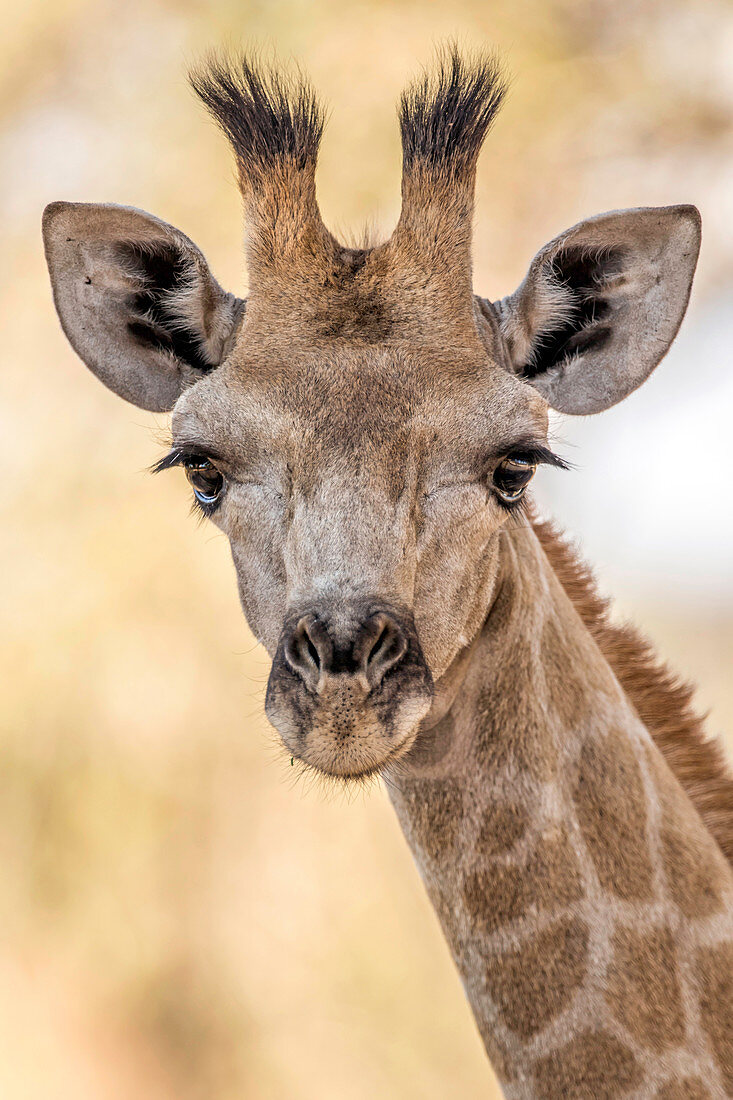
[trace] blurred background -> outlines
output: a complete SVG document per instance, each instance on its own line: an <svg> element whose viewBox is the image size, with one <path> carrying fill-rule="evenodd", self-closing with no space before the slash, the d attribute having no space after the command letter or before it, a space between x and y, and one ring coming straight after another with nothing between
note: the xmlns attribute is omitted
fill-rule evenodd
<svg viewBox="0 0 733 1100"><path fill-rule="evenodd" d="M178 471L153 479L144 472L161 452L167 423L113 398L79 363L62 336L51 303L39 232L41 209L51 199L115 201L146 208L180 227L200 245L224 287L243 292L240 209L227 148L185 86L185 67L209 46L247 41L301 60L333 109L318 170L323 217L337 231L357 234L367 219L387 233L397 219L400 163L394 105L401 88L443 35L502 48L514 77L513 91L480 162L475 254L477 290L494 298L513 290L539 246L581 217L615 207L694 201L703 211L704 245L692 305L674 350L644 389L601 418L554 423L555 444L578 468L571 474L540 474L538 496L578 538L624 615L631 613L679 668L697 681L714 730L733 729L733 514L728 478L733 398L733 7L722 0L391 0L344 4L338 0L27 0L4 5L0 60L2 270L0 396L2 626L0 639L0 1094L6 1100L230 1100L328 1100L475 1098L498 1095L446 949L386 797L380 788L349 798L296 782L262 714L267 662L244 626L225 540L188 517L189 489Z"/></svg>

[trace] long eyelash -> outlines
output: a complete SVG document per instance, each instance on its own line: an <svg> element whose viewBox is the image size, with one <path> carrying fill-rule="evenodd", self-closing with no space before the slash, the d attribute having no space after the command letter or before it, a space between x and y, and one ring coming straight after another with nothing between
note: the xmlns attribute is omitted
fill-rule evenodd
<svg viewBox="0 0 733 1100"><path fill-rule="evenodd" d="M206 458L216 462L217 456L211 451L193 445L174 447L149 469L151 473L155 474L177 466L185 465L188 460Z"/></svg>
<svg viewBox="0 0 733 1100"><path fill-rule="evenodd" d="M150 473L156 474L171 468L178 466L183 465L188 456L184 452L177 448L173 448L164 456L150 467Z"/></svg>
<svg viewBox="0 0 733 1100"><path fill-rule="evenodd" d="M189 513L196 521L199 525L212 516L218 507L218 503L212 507L207 507L193 494Z"/></svg>
<svg viewBox="0 0 733 1100"><path fill-rule="evenodd" d="M503 457L520 459L534 465L547 465L564 470L572 470L572 465L543 445L531 443L525 445L520 443L513 446Z"/></svg>

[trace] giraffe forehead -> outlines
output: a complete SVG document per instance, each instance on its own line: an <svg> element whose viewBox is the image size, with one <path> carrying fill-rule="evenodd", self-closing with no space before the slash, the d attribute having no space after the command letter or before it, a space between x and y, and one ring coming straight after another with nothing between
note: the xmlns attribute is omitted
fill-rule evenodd
<svg viewBox="0 0 733 1100"><path fill-rule="evenodd" d="M174 435L210 444L215 453L226 447L316 464L356 457L360 464L370 460L399 466L416 461L456 457L467 462L490 447L512 446L519 439L543 440L547 430L547 405L532 388L493 364L485 355L439 349L357 348L347 346L292 352L289 358L272 348L233 361L185 393L174 412Z"/></svg>

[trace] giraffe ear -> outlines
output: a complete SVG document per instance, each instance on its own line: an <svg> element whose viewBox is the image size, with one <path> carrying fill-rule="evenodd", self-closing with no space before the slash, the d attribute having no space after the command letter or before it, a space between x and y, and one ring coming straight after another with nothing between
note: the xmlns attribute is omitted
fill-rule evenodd
<svg viewBox="0 0 733 1100"><path fill-rule="evenodd" d="M642 208L603 214L574 226L544 247L536 256L516 293L495 304L501 331L508 348L511 368L537 388L552 407L564 413L587 414L602 411L623 399L647 378L668 350L686 310L700 246L701 220L696 207L682 205L658 208Z"/></svg>
<svg viewBox="0 0 733 1100"><path fill-rule="evenodd" d="M202 253L182 232L146 213L124 206L57 202L46 207L43 218L43 237L55 304L65 335L84 362L107 387L137 406L152 411L171 410L183 389L219 365L229 348L244 310L244 301L224 292L212 275Z"/></svg>

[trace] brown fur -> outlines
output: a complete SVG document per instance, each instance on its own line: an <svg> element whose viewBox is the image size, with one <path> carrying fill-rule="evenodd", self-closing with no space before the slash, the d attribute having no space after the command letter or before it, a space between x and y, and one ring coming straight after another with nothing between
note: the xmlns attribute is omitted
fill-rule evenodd
<svg viewBox="0 0 733 1100"><path fill-rule="evenodd" d="M535 1066L536 1094L542 1100L563 1100L574 1099L612 1100L626 1093L640 1083L642 1076L632 1052L615 1038L602 1032L589 1032L575 1038L563 1048L539 1060Z"/></svg>
<svg viewBox="0 0 733 1100"><path fill-rule="evenodd" d="M701 950L698 961L699 978L702 991L700 1000L703 1022L715 1052L728 1096L733 1094L733 1031L727 1022L730 1018L729 1013L733 1012L733 945L726 943L718 947Z"/></svg>
<svg viewBox="0 0 733 1100"><path fill-rule="evenodd" d="M678 1083L671 1083L664 1086L657 1094L656 1100L709 1100L710 1094L703 1084L697 1079L688 1078Z"/></svg>
<svg viewBox="0 0 733 1100"><path fill-rule="evenodd" d="M729 861L733 864L733 781L721 744L706 735L702 718L693 707L694 688L684 681L657 657L650 642L633 626L613 624L609 616L610 602L599 594L591 571L551 523L532 517L532 526L553 569L584 623L608 661L621 685L671 768Z"/></svg>
<svg viewBox="0 0 733 1100"><path fill-rule="evenodd" d="M615 1017L640 1042L657 1052L684 1044L685 1030L682 996L677 974L674 939L668 928L639 929L621 924L613 936L614 956L609 970L606 997Z"/></svg>
<svg viewBox="0 0 733 1100"><path fill-rule="evenodd" d="M624 730L613 729L604 740L587 739L582 747L573 798L583 836L603 888L624 900L650 900L653 889L653 868L649 852L638 844L638 837L646 832L647 809L639 766L633 749ZM598 805L605 807L602 816L598 812Z"/></svg>
<svg viewBox="0 0 733 1100"><path fill-rule="evenodd" d="M467 875L463 892L463 901L475 927L486 933L494 932L503 926L519 920L531 911L550 911L554 908L570 905L582 897L582 885L576 858L566 838L559 834L538 841L527 862L520 864L510 864L497 860L489 860Z"/></svg>
<svg viewBox="0 0 733 1100"><path fill-rule="evenodd" d="M542 1030L558 1013L568 1006L586 976L589 932L584 922L574 917L561 919L540 933L531 943L505 953L499 964L488 967L487 983L508 1028L526 1041Z"/></svg>

